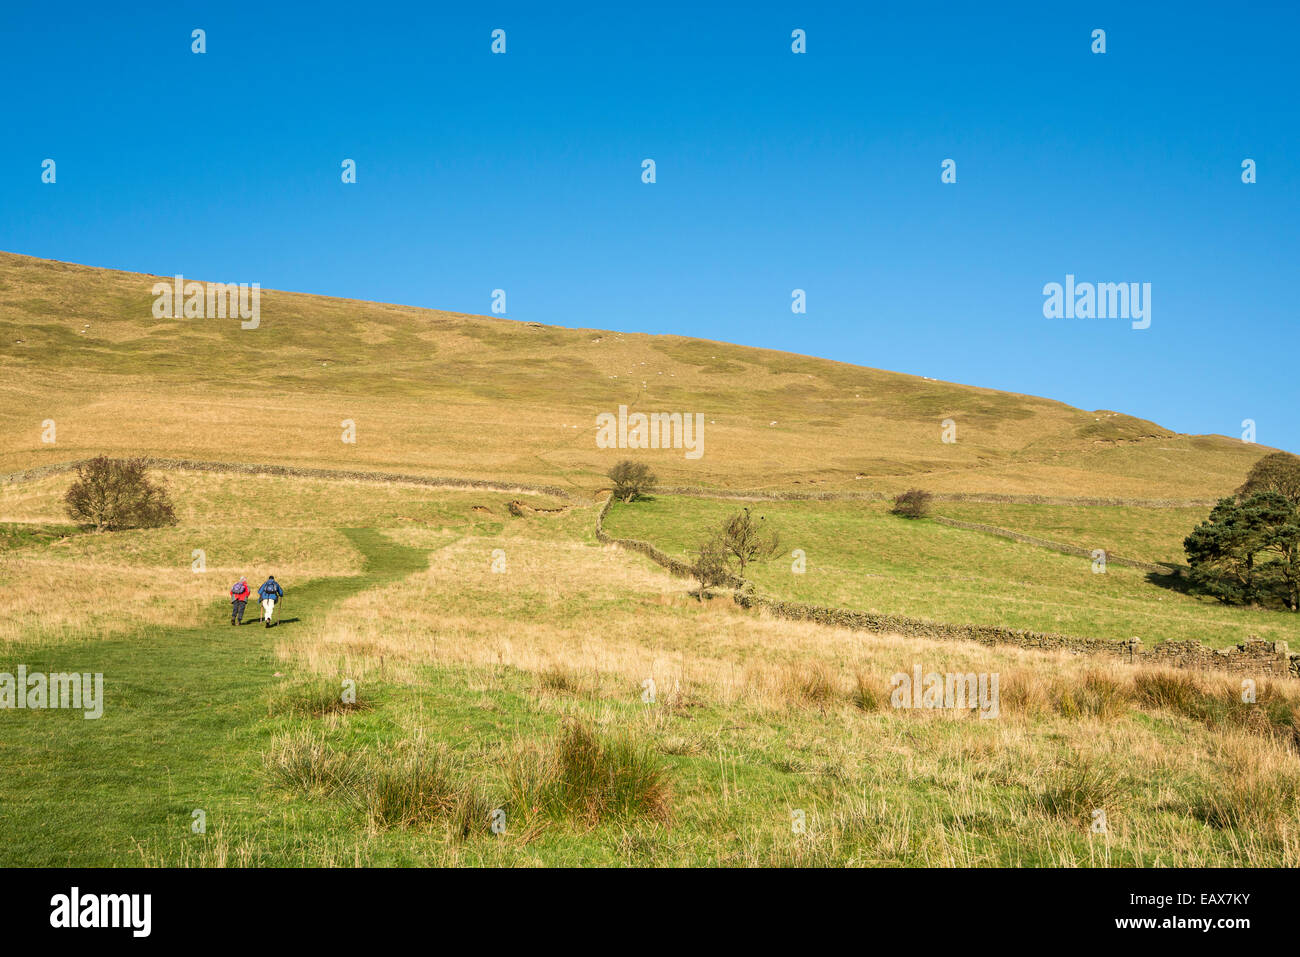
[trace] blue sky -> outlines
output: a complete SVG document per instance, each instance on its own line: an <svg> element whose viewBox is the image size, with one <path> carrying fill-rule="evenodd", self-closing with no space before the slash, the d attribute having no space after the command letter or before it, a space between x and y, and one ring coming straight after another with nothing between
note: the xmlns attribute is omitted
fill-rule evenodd
<svg viewBox="0 0 1300 957"><path fill-rule="evenodd" d="M752 2L704 10L693 4L586 6L559 4L128 4L5 5L0 17L0 79L8 93L0 135L0 249L77 263L487 314L493 289L505 288L510 319L686 335L781 349L1128 412L1182 431L1241 435L1243 418L1256 421L1258 442L1300 452L1296 279L1300 276L1300 14L1296 4L1056 4L813 5ZM1152 327L1135 332L1123 319L1044 319L1042 287L1071 273L1080 281L1152 283ZM492 29L506 29L507 54L490 53ZM792 289L807 290L807 314L790 312ZM792 29L806 30L808 53L790 53ZM206 29L207 53L191 54L192 29ZM357 184L339 181L344 158L357 161ZM1256 160L1258 183L1241 183L1242 159ZM42 159L56 159L57 183L41 183ZM940 163L956 160L957 183L940 183ZM641 183L642 159L656 160L657 183ZM1095 28L1106 30L1107 53L1090 52Z"/></svg>

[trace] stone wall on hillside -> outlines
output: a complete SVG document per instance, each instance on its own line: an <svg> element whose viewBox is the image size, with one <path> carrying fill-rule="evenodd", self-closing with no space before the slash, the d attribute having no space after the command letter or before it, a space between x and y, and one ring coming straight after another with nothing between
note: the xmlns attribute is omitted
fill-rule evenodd
<svg viewBox="0 0 1300 957"><path fill-rule="evenodd" d="M595 532L597 540L606 544L614 544L621 548L640 553L646 556L676 577L691 579L695 576L693 568L687 563L671 557L648 542L639 540L615 538L604 532L603 523L615 499L612 495L607 497L597 514ZM728 587L738 589L744 587L744 581L732 576L727 583Z"/></svg>
<svg viewBox="0 0 1300 957"><path fill-rule="evenodd" d="M1154 508L1212 507L1217 501L1206 499L1142 499L1048 496L1029 494L993 493L932 492L932 500L942 502L985 504L1032 504L1083 507L1131 507ZM692 486L669 486L656 489L662 494L691 497L763 501L881 501L893 499L893 495L879 490L849 491L750 490L715 488Z"/></svg>
<svg viewBox="0 0 1300 957"><path fill-rule="evenodd" d="M1181 668L1281 677L1300 677L1300 654L1290 654L1286 641L1269 641L1252 638L1230 649L1212 649L1192 640L1172 640L1156 645L1142 656L1144 661Z"/></svg>
<svg viewBox="0 0 1300 957"><path fill-rule="evenodd" d="M733 578L734 600L741 607L758 609L777 617L885 634L928 639L972 641L986 645L1002 644L1047 651L1058 650L1105 657L1140 664L1145 663L1180 668L1277 677L1300 678L1300 654L1291 654L1285 641L1267 641L1251 638L1231 649L1215 649L1192 640L1165 641L1146 650L1139 638L1116 640L1066 635L984 625L946 623L895 615L864 612L778 600L756 595ZM688 564L672 558L647 542L614 538L605 532L602 525L615 499L610 495L597 513L596 534L597 540L643 554L678 577L693 577Z"/></svg>
<svg viewBox="0 0 1300 957"><path fill-rule="evenodd" d="M147 457L145 461L150 469L245 474L408 484L430 487L546 495L568 499L569 493L560 487L506 483L474 479L448 478L373 471L340 470L272 465L216 462ZM0 476L0 484L12 484L31 481L72 471L89 460L78 460L44 466Z"/></svg>

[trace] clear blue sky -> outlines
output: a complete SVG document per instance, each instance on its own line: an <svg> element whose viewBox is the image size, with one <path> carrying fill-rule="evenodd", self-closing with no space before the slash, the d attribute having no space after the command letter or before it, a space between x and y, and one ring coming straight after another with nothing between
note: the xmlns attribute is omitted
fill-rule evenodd
<svg viewBox="0 0 1300 957"><path fill-rule="evenodd" d="M0 16L0 77L7 95L0 131L0 249L92 265L488 314L492 289L506 289L509 318L565 325L681 334L788 350L1128 412L1182 431L1240 435L1243 418L1257 421L1259 442L1300 452L1297 281L1300 277L1300 15L1295 4L1027 3L992 13L986 4L736 4L713 10L664 2L603 8L557 4L107 4L5 4ZM1124 320L1044 319L1042 286L1070 273L1085 281L1152 283L1152 328L1134 332ZM791 314L791 289L807 290L808 314ZM507 30L507 54L490 54L490 32ZM808 53L790 53L792 29L807 30ZM207 30L207 54L190 53L192 29ZM42 159L57 160L57 184L40 183ZM339 182L344 158L357 160L358 183ZM939 182L943 159L957 161L957 184ZM1241 183L1242 159L1257 161L1258 183ZM641 183L642 159L657 161L657 184ZM1106 29L1107 53L1090 52L1092 29Z"/></svg>

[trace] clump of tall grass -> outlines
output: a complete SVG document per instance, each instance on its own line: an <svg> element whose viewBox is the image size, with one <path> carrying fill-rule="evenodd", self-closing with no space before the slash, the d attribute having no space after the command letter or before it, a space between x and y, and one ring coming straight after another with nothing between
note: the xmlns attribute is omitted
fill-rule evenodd
<svg viewBox="0 0 1300 957"><path fill-rule="evenodd" d="M336 749L327 742L323 734L307 726L276 735L272 739L270 749L264 756L264 766L273 782L287 789L309 793L331 794L339 791L352 792L365 773L360 754Z"/></svg>
<svg viewBox="0 0 1300 957"><path fill-rule="evenodd" d="M268 703L268 716L293 715L319 717L329 714L340 714L358 711L370 711L374 706L359 685L354 687L354 700L345 700L342 681L321 677L277 686L271 693Z"/></svg>
<svg viewBox="0 0 1300 957"><path fill-rule="evenodd" d="M815 661L797 666L791 666L785 673L782 688L786 700L795 705L808 705L824 708L832 702L836 693L836 685L834 675L826 664L820 661Z"/></svg>
<svg viewBox="0 0 1300 957"><path fill-rule="evenodd" d="M1217 829L1244 829L1263 832L1276 832L1282 829L1296 830L1300 825L1300 778L1292 758L1271 743L1224 737L1218 747L1225 763L1223 771L1214 777L1214 783L1190 803L1188 810L1196 818Z"/></svg>
<svg viewBox="0 0 1300 957"><path fill-rule="evenodd" d="M881 688L875 677L863 672L857 672L855 680L855 686L851 694L851 699L854 706L863 711L873 712L881 709L890 696Z"/></svg>
<svg viewBox="0 0 1300 957"><path fill-rule="evenodd" d="M1106 721L1122 716L1128 709L1129 704L1128 697L1121 683L1109 675L1099 672L1088 672L1080 683L1065 684L1058 689L1055 698L1055 704L1058 711L1067 718L1090 716Z"/></svg>
<svg viewBox="0 0 1300 957"><path fill-rule="evenodd" d="M362 812L373 829L396 827L419 828L441 821L460 838L488 831L495 806L465 778L444 749L431 747L421 739L376 752L365 748L353 751L336 748L327 742L323 733L307 726L275 736L263 762L274 784L302 793L339 796Z"/></svg>
<svg viewBox="0 0 1300 957"><path fill-rule="evenodd" d="M1193 718L1203 719L1209 710L1206 696L1195 676L1189 672L1179 672L1159 670L1144 670L1135 675L1133 683L1135 696L1144 705L1171 710Z"/></svg>
<svg viewBox="0 0 1300 957"><path fill-rule="evenodd" d="M1244 701L1241 685L1231 680L1202 677L1188 672L1142 670L1133 678L1134 697L1143 705L1169 710L1201 723L1211 730L1239 730L1284 741L1300 750L1300 710L1291 697L1273 683L1265 681L1258 684L1254 701Z"/></svg>
<svg viewBox="0 0 1300 957"><path fill-rule="evenodd" d="M445 750L428 746L423 740L417 740L368 762L358 795L370 825L377 830L392 827L420 828L442 820L453 833L462 838L488 831L494 805L461 776Z"/></svg>
<svg viewBox="0 0 1300 957"><path fill-rule="evenodd" d="M1016 670L1003 675L1000 701L1008 713L1030 716L1056 713L1073 720L1092 717L1105 721L1120 717L1129 709L1130 695L1125 683L1105 671L1088 671L1082 675L1044 675L1036 671Z"/></svg>
<svg viewBox="0 0 1300 957"><path fill-rule="evenodd" d="M1116 771L1100 762L1094 756L1076 754L1047 775L1043 788L1035 797L1034 802L1040 810L1052 816L1078 822L1090 822L1094 811L1104 811L1109 817L1116 811L1127 790L1121 775Z"/></svg>
<svg viewBox="0 0 1300 957"><path fill-rule="evenodd" d="M599 733L585 721L569 718L551 747L519 751L506 774L511 806L530 814L539 812L594 824L606 819L639 817L666 822L671 815L672 790L668 772L653 748L624 734L610 735Z"/></svg>
<svg viewBox="0 0 1300 957"><path fill-rule="evenodd" d="M540 671L537 676L537 682L540 688L554 694L583 695L592 690L592 682L585 676L573 670L557 664Z"/></svg>

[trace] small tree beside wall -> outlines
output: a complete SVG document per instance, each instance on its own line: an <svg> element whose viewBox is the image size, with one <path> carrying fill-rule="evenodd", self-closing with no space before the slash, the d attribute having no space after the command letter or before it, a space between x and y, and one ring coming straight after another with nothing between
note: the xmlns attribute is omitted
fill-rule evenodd
<svg viewBox="0 0 1300 957"><path fill-rule="evenodd" d="M67 515L75 522L99 532L130 528L152 528L176 523L175 513L166 489L147 478L145 459L139 458L121 460L100 456L76 467L76 478L64 497Z"/></svg>
<svg viewBox="0 0 1300 957"><path fill-rule="evenodd" d="M919 489L911 489L896 496L891 510L893 514L908 518L917 519L929 516L933 496L929 492Z"/></svg>
<svg viewBox="0 0 1300 957"><path fill-rule="evenodd" d="M623 460L612 467L606 475L614 483L613 494L620 501L629 502L649 494L657 486L657 478L645 463Z"/></svg>

